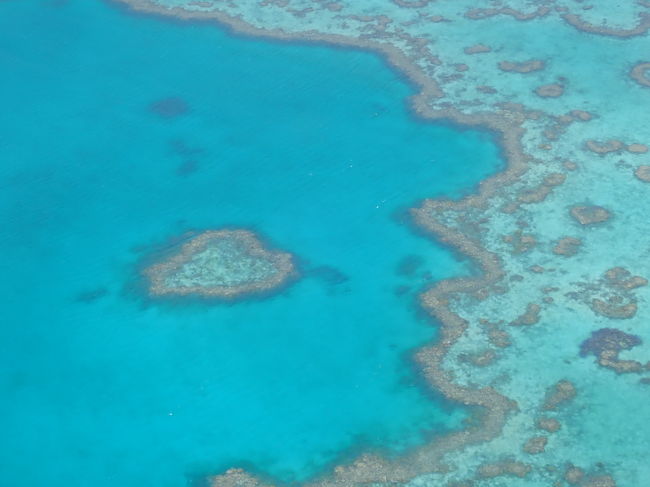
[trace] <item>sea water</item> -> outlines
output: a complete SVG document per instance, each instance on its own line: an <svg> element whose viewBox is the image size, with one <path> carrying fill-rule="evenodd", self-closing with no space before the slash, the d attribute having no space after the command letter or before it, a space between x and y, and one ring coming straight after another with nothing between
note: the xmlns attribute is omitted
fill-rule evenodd
<svg viewBox="0 0 650 487"><path fill-rule="evenodd" d="M460 197L501 166L500 153L490 134L423 122L409 112L404 99L415 91L375 54L313 45L297 45L233 36L217 25L174 22L134 14L97 0L13 1L0 3L0 154L0 252L2 308L0 322L0 482L12 486L173 487L232 466L244 466L283 481L302 481L355 452L372 448L393 456L447 430L461 427L467 412L426 388L409 358L413 348L436 338L436 324L418 310L417 293L441 278L472 272L468 264L414 228L407 211L425 197ZM269 245L294 254L299 262L300 280L273 296L230 303L151 300L141 285L141 264L184 232L224 227L254 229Z"/></svg>

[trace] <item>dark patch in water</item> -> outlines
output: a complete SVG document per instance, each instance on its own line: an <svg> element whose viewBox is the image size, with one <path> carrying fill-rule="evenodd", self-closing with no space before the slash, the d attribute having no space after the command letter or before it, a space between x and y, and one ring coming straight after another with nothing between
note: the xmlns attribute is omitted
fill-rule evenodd
<svg viewBox="0 0 650 487"><path fill-rule="evenodd" d="M409 226L413 225L413 218L410 209L406 208L400 208L391 213L391 220L398 225L403 226Z"/></svg>
<svg viewBox="0 0 650 487"><path fill-rule="evenodd" d="M189 145L181 139L172 139L170 142L170 148L172 153L186 157L191 157L199 155L205 153L204 149L197 147L193 147Z"/></svg>
<svg viewBox="0 0 650 487"><path fill-rule="evenodd" d="M75 301L81 303L89 304L94 302L106 296L109 292L107 288L101 287L96 289L80 293L75 297Z"/></svg>
<svg viewBox="0 0 650 487"><path fill-rule="evenodd" d="M169 119L178 117L189 112L189 106L181 97L169 97L154 102L149 105L150 110L161 118Z"/></svg>
<svg viewBox="0 0 650 487"><path fill-rule="evenodd" d="M315 267L307 271L307 275L321 280L330 285L334 286L342 284L348 281L349 277L345 274L337 269L331 266L323 265L325 266L321 266Z"/></svg>
<svg viewBox="0 0 650 487"><path fill-rule="evenodd" d="M397 267L396 272L399 276L413 277L421 266L424 264L424 259L417 255L409 255L400 260Z"/></svg>
<svg viewBox="0 0 650 487"><path fill-rule="evenodd" d="M194 173L198 170L198 161L191 159L192 160L187 160L182 163L177 167L176 174L181 177L185 177L190 175Z"/></svg>
<svg viewBox="0 0 650 487"><path fill-rule="evenodd" d="M624 350L628 350L643 343L640 337L626 333L620 330L611 328L604 328L592 332L591 336L580 344L580 356L584 357L590 354L599 356L606 351L614 351L618 352Z"/></svg>
<svg viewBox="0 0 650 487"><path fill-rule="evenodd" d="M394 294L399 297L404 295L410 292L411 289L410 286L404 285L399 285L401 286L397 286L394 290Z"/></svg>

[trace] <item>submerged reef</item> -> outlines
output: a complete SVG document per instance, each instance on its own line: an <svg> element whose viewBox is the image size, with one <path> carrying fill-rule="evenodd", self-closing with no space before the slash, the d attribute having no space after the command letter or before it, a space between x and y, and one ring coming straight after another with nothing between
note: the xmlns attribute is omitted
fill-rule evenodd
<svg viewBox="0 0 650 487"><path fill-rule="evenodd" d="M266 250L254 233L244 230L213 230L206 231L184 243L179 252L162 262L152 265L143 271L149 280L149 292L153 297L191 295L210 298L235 298L254 293L269 292L283 285L295 272L292 256L288 253Z"/></svg>
<svg viewBox="0 0 650 487"><path fill-rule="evenodd" d="M155 114L162 118L167 119L175 118L186 114L189 110L189 106L182 98L176 97L170 97L152 102L149 108Z"/></svg>
<svg viewBox="0 0 650 487"><path fill-rule="evenodd" d="M650 62L644 62L635 65L632 69L630 73L631 78L641 85L643 86L650 87Z"/></svg>
<svg viewBox="0 0 650 487"><path fill-rule="evenodd" d="M650 370L650 361L645 365L635 360L623 360L619 359L619 352L631 349L642 344L641 338L635 335L628 334L620 330L611 328L604 328L591 333L590 338L586 339L580 346L580 355L584 357L592 354L596 356L598 364L603 367L609 368L619 373L641 372L645 370Z"/></svg>
<svg viewBox="0 0 650 487"><path fill-rule="evenodd" d="M604 222L608 220L611 215L609 211L603 207L592 205L594 206L585 206L579 205L571 208L571 215L582 225L590 225Z"/></svg>
<svg viewBox="0 0 650 487"><path fill-rule="evenodd" d="M629 319L635 316L638 310L636 289L647 286L648 281L640 276L633 276L629 270L621 267L615 267L606 271L601 278L590 282L580 282L575 284L580 287L580 291L573 291L566 294L567 298L584 301L594 313L612 319Z"/></svg>
<svg viewBox="0 0 650 487"><path fill-rule="evenodd" d="M498 64L499 68L503 71L510 72L525 73L529 73L541 70L545 68L545 63L541 60L528 60L530 61L519 62L503 61Z"/></svg>
<svg viewBox="0 0 650 487"><path fill-rule="evenodd" d="M365 483L429 486L644 486L650 476L650 464L645 461L650 430L646 378L615 372L575 356L589 334L622 325L642 342L619 353L643 365L650 339L650 290L642 283L650 273L650 253L645 236L649 234L650 124L647 54L650 50L650 3L560 0L492 0L478 8L476 0L396 1L242 0L235 2L179 0L115 0L138 11L196 21L216 21L240 33L283 41L313 42L376 51L418 88L408 102L415 116L489 130L497 135L508 167L482 182L474 193L460 200L427 200L412 211L414 222L431 235L474 261L476 275L438 282L420 295L420 305L441 324L437 340L414 353L426 382L451 400L473 407L476 413L466 430L441 436L394 459L366 453L340 464L308 483L314 486L350 486ZM209 479L213 487L271 483L234 467ZM616 348L603 348L599 339L585 347L615 365Z"/></svg>

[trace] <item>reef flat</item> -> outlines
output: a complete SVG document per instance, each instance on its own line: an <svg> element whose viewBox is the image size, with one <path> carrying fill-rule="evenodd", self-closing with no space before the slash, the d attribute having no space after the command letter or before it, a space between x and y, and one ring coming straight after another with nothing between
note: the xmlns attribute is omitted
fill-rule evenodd
<svg viewBox="0 0 650 487"><path fill-rule="evenodd" d="M459 201L429 200L412 213L420 226L475 260L481 271L480 277L443 281L421 296L422 305L443 323L440 341L416 353L427 380L451 399L484 409L475 426L462 433L440 439L395 462L367 455L335 468L316 485L347 485L396 482L419 486L560 486L601 487L645 485L650 474L645 454L650 436L647 365L650 329L648 244L647 152L650 141L648 70L650 15L648 2L571 1L567 0L477 2L465 0L375 2L289 0L254 2L227 2L168 0L120 0L138 10L190 20L216 20L246 34L285 40L311 41L375 50L419 86L420 92L409 100L415 113L430 119L447 119L463 125L488 127L500 134L508 169L482 183L478 193ZM255 485L259 480L238 468L213 478L213 485ZM596 362L580 355L596 354Z"/></svg>
<svg viewBox="0 0 650 487"><path fill-rule="evenodd" d="M143 271L150 281L149 293L154 297L167 296L183 296L192 295L213 298L236 298L255 293L270 292L286 283L296 271L291 254L266 250L254 233L244 230L213 230L204 232L185 243L177 254L166 260L149 267Z"/></svg>

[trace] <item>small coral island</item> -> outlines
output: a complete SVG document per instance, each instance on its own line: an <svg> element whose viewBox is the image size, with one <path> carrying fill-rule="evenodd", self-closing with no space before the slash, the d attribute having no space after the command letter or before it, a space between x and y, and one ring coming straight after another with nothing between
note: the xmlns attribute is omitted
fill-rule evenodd
<svg viewBox="0 0 650 487"><path fill-rule="evenodd" d="M268 250L262 244L255 234L249 231L238 229L232 230L225 229L206 231L192 238L182 245L179 252L167 259L145 269L144 274L149 280L149 292L153 297L172 296L192 296L229 299L239 298L249 294L270 292L287 283L296 273L292 255L288 253Z"/></svg>

